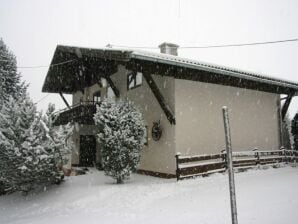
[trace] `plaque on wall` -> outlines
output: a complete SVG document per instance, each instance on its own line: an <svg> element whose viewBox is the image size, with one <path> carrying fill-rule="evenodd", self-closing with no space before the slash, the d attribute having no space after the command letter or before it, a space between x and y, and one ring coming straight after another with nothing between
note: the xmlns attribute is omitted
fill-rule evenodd
<svg viewBox="0 0 298 224"><path fill-rule="evenodd" d="M160 121L156 122L153 122L152 131L152 138L154 141L158 141L161 137L162 135L162 129L160 123Z"/></svg>

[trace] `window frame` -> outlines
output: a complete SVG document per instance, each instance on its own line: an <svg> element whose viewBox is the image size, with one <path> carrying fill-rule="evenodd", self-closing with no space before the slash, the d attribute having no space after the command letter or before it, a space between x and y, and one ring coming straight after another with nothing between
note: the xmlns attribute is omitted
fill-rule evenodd
<svg viewBox="0 0 298 224"><path fill-rule="evenodd" d="M142 86L143 82L143 74L140 72L131 72L127 74L127 89L128 91L136 88ZM141 83L139 84L137 84L137 76L140 75L141 75ZM130 86L133 81L133 85L131 88Z"/></svg>

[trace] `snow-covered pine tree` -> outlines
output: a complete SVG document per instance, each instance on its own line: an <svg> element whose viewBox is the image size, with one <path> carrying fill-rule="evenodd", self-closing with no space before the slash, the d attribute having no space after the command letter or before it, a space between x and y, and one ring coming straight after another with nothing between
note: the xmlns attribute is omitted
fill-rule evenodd
<svg viewBox="0 0 298 224"><path fill-rule="evenodd" d="M0 40L0 112L4 102L8 101L11 96L15 99L16 99L20 96L21 96L26 92L27 86L23 81L23 84L20 80L20 75L17 71L17 66L16 59L12 52L9 51L9 50L3 41L1 37ZM7 186L4 182L1 181L2 177L0 175L0 194L3 193ZM8 143L3 141L3 135L1 140L0 138L0 151L2 151L2 148ZM0 167L1 165L1 160L0 162Z"/></svg>
<svg viewBox="0 0 298 224"><path fill-rule="evenodd" d="M71 152L72 152L73 144L71 136L72 136L74 130L74 126L71 122L65 125L61 125L58 127L53 126L53 122L55 118L55 105L50 103L48 106L47 112L46 113L43 117L43 121L48 128L50 130L48 131L50 136L53 141L54 146L59 153L59 161L57 161L57 164L61 167L67 163L70 158Z"/></svg>
<svg viewBox="0 0 298 224"><path fill-rule="evenodd" d="M57 166L57 160L59 160L60 156L59 150L55 147L55 144L49 134L49 130L46 124L43 122L41 114L37 112L35 106L28 96L24 96L16 102L11 96L8 102L5 102L0 112L0 148L0 180L6 191L20 191L27 192L34 188L36 185L43 184L51 184L61 180L61 175L58 171Z"/></svg>
<svg viewBox="0 0 298 224"><path fill-rule="evenodd" d="M1 38L0 39L0 108L3 103L4 100L8 100L11 96L15 99L17 99L26 92L27 86L24 82L21 82L21 77L20 73L17 72L17 64L15 56L13 54L7 47Z"/></svg>
<svg viewBox="0 0 298 224"><path fill-rule="evenodd" d="M145 127L141 112L131 103L120 101L116 102L108 99L108 100L102 102L100 106L97 106L97 111L94 117L95 123L98 127L98 139L103 145L101 150L102 158L102 163L105 174L117 180L117 183L122 183L124 179L129 178L131 172L135 171L140 159L140 152L145 141Z"/></svg>
<svg viewBox="0 0 298 224"><path fill-rule="evenodd" d="M69 152L69 146L66 146L66 140L71 129L70 126L62 127L57 131L55 131L51 121L37 112L35 106L26 93L27 86L20 81L21 76L17 71L16 58L9 50L0 38L0 194L9 191L21 190L22 191L28 191L33 188L35 184L57 182L61 177L57 170L58 162L61 164L63 153ZM48 110L53 113L54 107Z"/></svg>
<svg viewBox="0 0 298 224"><path fill-rule="evenodd" d="M8 101L5 101L1 109L0 114L0 140L1 144L0 157L1 161L0 163L1 181L7 186L9 186L9 190L17 190L19 187L20 176L22 174L23 164L30 158L26 151L22 147L23 141L24 143L29 136L29 130L34 120L36 110L29 98L25 96L20 101L16 101L13 97L10 97Z"/></svg>
<svg viewBox="0 0 298 224"><path fill-rule="evenodd" d="M36 117L31 127L30 131L30 135L26 142L23 144L23 148L26 144L27 148L29 146L28 150L32 150L35 156L38 160L38 163L35 163L35 175L36 177L34 183L41 183L46 184L59 183L62 179L63 175L58 169L59 162L61 161L61 155L60 148L56 147L56 142L50 134L50 130L42 119L41 112Z"/></svg>
<svg viewBox="0 0 298 224"><path fill-rule="evenodd" d="M288 114L287 114L284 121L282 123L282 136L283 146L287 149L292 149L293 145L293 137L291 131L291 120Z"/></svg>

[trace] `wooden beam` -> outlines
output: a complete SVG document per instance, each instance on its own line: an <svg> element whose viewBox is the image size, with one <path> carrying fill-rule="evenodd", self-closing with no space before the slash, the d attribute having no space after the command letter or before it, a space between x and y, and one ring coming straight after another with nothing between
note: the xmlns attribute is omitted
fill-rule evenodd
<svg viewBox="0 0 298 224"><path fill-rule="evenodd" d="M70 106L64 97L62 93L63 92L59 92L60 95L64 102L68 108L69 109L71 109Z"/></svg>
<svg viewBox="0 0 298 224"><path fill-rule="evenodd" d="M286 114L288 110L289 106L294 94L292 93L290 93L287 97L285 101L285 102L282 107L281 112L282 121L284 121Z"/></svg>
<svg viewBox="0 0 298 224"><path fill-rule="evenodd" d="M150 73L144 72L143 75L145 79L152 91L157 100L165 114L167 118L171 124L176 124L176 121L174 116L170 109L169 105L166 102L164 98L156 84L152 77L152 76Z"/></svg>
<svg viewBox="0 0 298 224"><path fill-rule="evenodd" d="M115 85L110 76L105 76L105 78L112 89L116 97L119 98L120 96L120 92L116 86Z"/></svg>

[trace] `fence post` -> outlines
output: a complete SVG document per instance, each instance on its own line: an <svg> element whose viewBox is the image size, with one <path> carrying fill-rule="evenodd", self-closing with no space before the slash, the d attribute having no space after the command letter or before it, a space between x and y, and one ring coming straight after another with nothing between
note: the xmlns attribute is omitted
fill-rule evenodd
<svg viewBox="0 0 298 224"><path fill-rule="evenodd" d="M229 121L228 113L228 109L225 105L222 109L223 113L224 126L225 132L226 145L226 149L227 153L226 154L227 158L227 162L229 177L230 199L232 224L238 224L237 215L236 196L235 187L234 176L233 167L232 154L231 139Z"/></svg>
<svg viewBox="0 0 298 224"><path fill-rule="evenodd" d="M226 171L227 169L227 161L226 157L227 159L227 154L225 149L223 149L224 150L221 150L222 156L222 160L224 163L224 167Z"/></svg>
<svg viewBox="0 0 298 224"><path fill-rule="evenodd" d="M281 152L280 155L282 159L283 162L286 162L287 161L287 157L285 149L282 145L280 148Z"/></svg>
<svg viewBox="0 0 298 224"><path fill-rule="evenodd" d="M260 162L260 158L258 150L257 152L258 148L254 148L253 151L255 152L256 164L259 164Z"/></svg>
<svg viewBox="0 0 298 224"><path fill-rule="evenodd" d="M287 164L288 163L290 158L287 157L289 156L287 151L286 150L282 145L280 149L282 150L282 154L284 155L282 155L284 158L284 162Z"/></svg>
<svg viewBox="0 0 298 224"><path fill-rule="evenodd" d="M179 159L180 153L178 153L175 155L176 161L176 176L178 182L180 179L180 174L179 163Z"/></svg>

